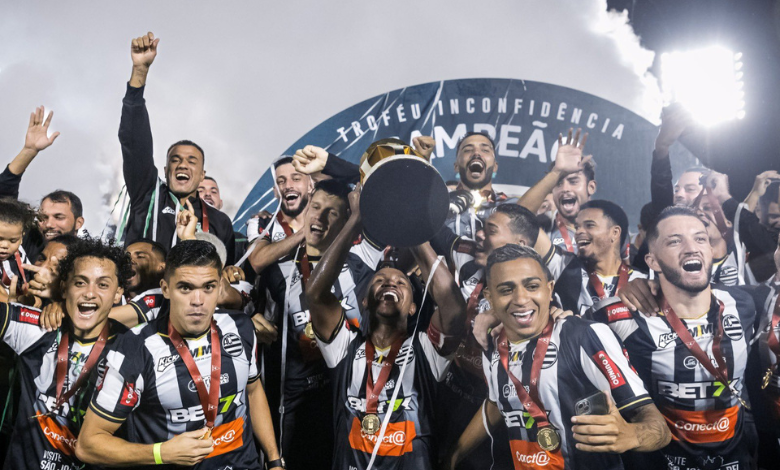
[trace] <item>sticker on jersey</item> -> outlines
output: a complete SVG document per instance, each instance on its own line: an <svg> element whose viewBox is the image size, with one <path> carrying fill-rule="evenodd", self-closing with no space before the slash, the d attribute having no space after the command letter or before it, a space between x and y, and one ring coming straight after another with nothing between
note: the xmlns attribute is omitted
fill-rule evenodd
<svg viewBox="0 0 780 470"><path fill-rule="evenodd" d="M557 359L557 355L558 349L555 343L550 342L546 351L542 365L542 369L546 369L552 367L556 363Z"/></svg>
<svg viewBox="0 0 780 470"><path fill-rule="evenodd" d="M401 347L395 360L395 365L402 366L408 356L410 361L414 360L414 352L412 346L405 346ZM411 366L411 361L410 364Z"/></svg>
<svg viewBox="0 0 780 470"><path fill-rule="evenodd" d="M40 312L36 310L33 310L23 307L20 309L19 320L20 322L34 325L38 326L39 322Z"/></svg>
<svg viewBox="0 0 780 470"><path fill-rule="evenodd" d="M395 423L388 423L377 452L377 456L401 456L413 450L413 441L416 437L415 425L413 421L404 421ZM349 443L352 448L370 455L373 451L379 437L379 431L375 434L366 434L362 431L362 427L358 418L354 417L352 423L349 438Z"/></svg>
<svg viewBox="0 0 780 470"><path fill-rule="evenodd" d="M729 314L730 315L724 315L722 322L724 331L727 337L733 341L737 341L743 338L743 332L740 320L737 316Z"/></svg>
<svg viewBox="0 0 780 470"><path fill-rule="evenodd" d="M120 404L124 406L131 407L135 407L138 401L139 395L136 390L134 383L129 383L125 382L120 400Z"/></svg>
<svg viewBox="0 0 780 470"><path fill-rule="evenodd" d="M244 350L243 345L241 339L237 334L233 333L227 333L222 339L222 346L226 353L234 357L240 356Z"/></svg>
<svg viewBox="0 0 780 470"><path fill-rule="evenodd" d="M691 356L687 356L683 361L684 366L688 369L695 369L699 364L698 360L695 357Z"/></svg>
<svg viewBox="0 0 780 470"><path fill-rule="evenodd" d="M615 389L626 384L625 380L622 375L619 369L612 359L602 350L592 356L597 366L608 380L611 389Z"/></svg>

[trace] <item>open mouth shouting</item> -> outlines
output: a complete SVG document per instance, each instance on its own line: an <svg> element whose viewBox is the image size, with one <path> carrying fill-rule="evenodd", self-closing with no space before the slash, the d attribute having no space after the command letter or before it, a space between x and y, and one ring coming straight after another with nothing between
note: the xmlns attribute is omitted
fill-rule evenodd
<svg viewBox="0 0 780 470"><path fill-rule="evenodd" d="M175 182L180 185L184 185L190 182L191 178L191 175L187 172L181 171L177 171L174 175Z"/></svg>
<svg viewBox="0 0 780 470"><path fill-rule="evenodd" d="M468 171L470 176L475 179L480 178L486 169L486 165L484 161L480 158L475 158L470 161L467 166Z"/></svg>
<svg viewBox="0 0 780 470"><path fill-rule="evenodd" d="M309 227L309 233L313 238L312 242L321 240L325 237L326 233L327 227L318 222L312 222Z"/></svg>
<svg viewBox="0 0 780 470"><path fill-rule="evenodd" d="M571 215L575 214L577 210L578 202L576 196L570 193L564 193L559 199L559 210L567 215Z"/></svg>
<svg viewBox="0 0 780 470"><path fill-rule="evenodd" d="M698 274L702 273L703 271L704 264L702 260L698 258L688 258L682 262L682 267L684 271L689 273Z"/></svg>
<svg viewBox="0 0 780 470"><path fill-rule="evenodd" d="M509 311L510 314L519 327L530 327L535 317L535 311L530 308L522 307Z"/></svg>
<svg viewBox="0 0 780 470"><path fill-rule="evenodd" d="M284 193L283 198L284 203L289 207L295 206L295 204L301 200L301 195L298 191L291 190Z"/></svg>
<svg viewBox="0 0 780 470"><path fill-rule="evenodd" d="M98 309L98 305L93 302L81 302L77 304L78 311L77 314L80 319L84 319L86 320L92 318Z"/></svg>

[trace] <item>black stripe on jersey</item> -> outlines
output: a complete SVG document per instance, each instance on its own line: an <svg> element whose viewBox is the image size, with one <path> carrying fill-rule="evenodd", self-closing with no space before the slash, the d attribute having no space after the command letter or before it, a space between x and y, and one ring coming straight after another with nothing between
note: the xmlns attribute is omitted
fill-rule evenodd
<svg viewBox="0 0 780 470"><path fill-rule="evenodd" d="M0 339L5 336L7 330L10 323L11 312L10 305L8 302L0 304L0 308L2 312L0 316L3 320L3 324L0 327Z"/></svg>

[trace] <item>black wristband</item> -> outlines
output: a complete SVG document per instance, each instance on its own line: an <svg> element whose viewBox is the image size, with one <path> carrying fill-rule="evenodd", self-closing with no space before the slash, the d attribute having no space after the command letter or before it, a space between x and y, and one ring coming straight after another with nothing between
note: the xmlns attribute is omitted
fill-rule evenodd
<svg viewBox="0 0 780 470"><path fill-rule="evenodd" d="M270 470L274 468L282 468L282 469L286 468L285 465L283 458L280 458L275 460L267 462L265 465L265 470Z"/></svg>

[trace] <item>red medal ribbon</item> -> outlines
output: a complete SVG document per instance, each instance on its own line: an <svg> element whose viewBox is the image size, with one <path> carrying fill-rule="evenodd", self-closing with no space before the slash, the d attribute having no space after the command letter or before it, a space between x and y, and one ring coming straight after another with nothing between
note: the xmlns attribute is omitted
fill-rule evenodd
<svg viewBox="0 0 780 470"><path fill-rule="evenodd" d="M467 322L468 326L477 314L477 309L479 302L479 297L484 287L484 280L480 280L475 287L469 297L467 304Z"/></svg>
<svg viewBox="0 0 780 470"><path fill-rule="evenodd" d="M305 241L299 249L299 257L297 261L302 277L303 286L305 287L310 276L311 270L311 266L308 260L308 255L306 251ZM290 226L284 218L280 211L277 215L277 221L282 228L286 236L289 237L293 235L293 231Z"/></svg>
<svg viewBox="0 0 780 470"><path fill-rule="evenodd" d="M68 376L69 350L69 336L68 325L63 324L61 340L58 346L57 355L57 362L55 371L56 377L56 399L53 411L57 410L75 394L84 384L93 368L96 364L106 344L109 332L108 322L101 331L76 381L67 391L63 392L66 377Z"/></svg>
<svg viewBox="0 0 780 470"><path fill-rule="evenodd" d="M23 265L20 254L18 251L14 253L15 259L22 281L22 285L17 286L20 292L23 287L23 285L27 283L25 272L22 266ZM3 272L2 280L3 284L10 286L11 280L7 273Z"/></svg>
<svg viewBox="0 0 780 470"><path fill-rule="evenodd" d="M221 346L215 320L212 319L210 327L211 341L212 350L211 357L211 377L208 392L206 389L205 383L189 350L186 343L178 332L174 328L171 322L168 323L168 335L179 355L185 364L196 387L198 396L203 410L206 421L206 427L213 429L217 414L220 391L221 363Z"/></svg>
<svg viewBox="0 0 780 470"><path fill-rule="evenodd" d="M280 210L277 214L277 220L284 232L287 237L288 237L294 234L291 228L285 219L281 211Z"/></svg>
<svg viewBox="0 0 780 470"><path fill-rule="evenodd" d="M541 367L548 348L553 329L554 323L550 318L537 341L536 347L533 353L533 360L530 375L529 392L526 392L523 384L512 374L509 368L508 357L509 350L508 343L505 333L503 329L498 339L498 350L502 364L509 378L515 386L517 395L524 407L535 420L537 424L537 430L551 425L550 424L538 394L539 379L541 371Z"/></svg>
<svg viewBox="0 0 780 470"><path fill-rule="evenodd" d="M722 355L721 350L721 343L723 335L722 321L723 317L724 304L718 299L719 309L715 335L713 340L712 351L717 363L717 369L712 363L705 352L701 348L676 314L665 298L662 301L662 311L673 330L678 336L689 351L708 372L718 379L720 383L728 388L732 395L739 399L734 390L729 386L728 373L728 368Z"/></svg>
<svg viewBox="0 0 780 470"><path fill-rule="evenodd" d="M589 271L588 273L590 284L600 299L603 300L607 298L602 282L595 271ZM629 267L624 263L622 263L618 271L618 283L613 295L617 295L620 290L627 284L629 275Z"/></svg>
<svg viewBox="0 0 780 470"><path fill-rule="evenodd" d="M568 252L574 253L574 249L571 238L568 233L568 229L562 216L558 212L556 215L556 223L563 239Z"/></svg>
<svg viewBox="0 0 780 470"><path fill-rule="evenodd" d="M202 215L201 230L204 232L209 232L209 221L206 204L208 204L201 198L199 198L200 200Z"/></svg>
<svg viewBox="0 0 780 470"><path fill-rule="evenodd" d="M404 341L404 337L400 336L392 345L389 353L381 365L381 370L376 382L373 379L373 364L375 348L370 338L367 338L365 345L365 352L367 363L366 386L366 413L377 414L379 395L385 386L398 353Z"/></svg>

